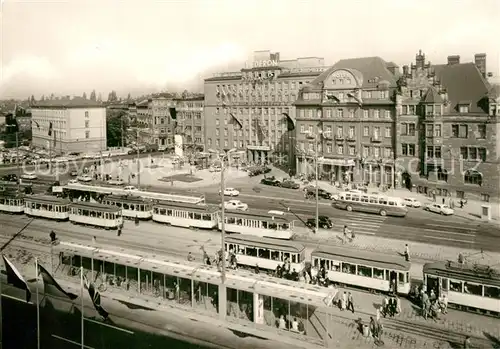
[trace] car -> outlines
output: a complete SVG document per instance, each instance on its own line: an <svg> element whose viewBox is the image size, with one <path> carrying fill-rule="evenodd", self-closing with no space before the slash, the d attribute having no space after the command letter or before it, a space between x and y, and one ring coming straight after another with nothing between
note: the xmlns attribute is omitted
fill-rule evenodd
<svg viewBox="0 0 500 349"><path fill-rule="evenodd" d="M281 186L282 188L295 189L299 189L301 185L293 181L289 180L284 180L285 181L282 181Z"/></svg>
<svg viewBox="0 0 500 349"><path fill-rule="evenodd" d="M437 213L443 215L453 215L455 211L448 206L443 204L432 203L425 206L424 209L430 212Z"/></svg>
<svg viewBox="0 0 500 349"><path fill-rule="evenodd" d="M228 196L232 197L237 196L239 195L239 191L233 188L227 188L225 189L224 190L224 196ZM221 193L221 191L219 191L219 196Z"/></svg>
<svg viewBox="0 0 500 349"><path fill-rule="evenodd" d="M333 226L333 224L329 217L325 216L319 216L318 219L318 224L320 228L327 229L331 229ZM310 228L315 228L316 226L316 219L314 218L308 218L306 222L306 226Z"/></svg>
<svg viewBox="0 0 500 349"><path fill-rule="evenodd" d="M329 200L333 199L333 195L325 190L320 188L318 188L318 197L321 198ZM308 187L306 191L306 197L309 198L315 198L316 194L316 188L314 187Z"/></svg>
<svg viewBox="0 0 500 349"><path fill-rule="evenodd" d="M222 168L218 166L213 166L209 168L209 172L221 172L222 170Z"/></svg>
<svg viewBox="0 0 500 349"><path fill-rule="evenodd" d="M262 169L262 173L266 174L272 171L272 169L268 167L263 167Z"/></svg>
<svg viewBox="0 0 500 349"><path fill-rule="evenodd" d="M243 211L247 211L248 209L248 205L238 200L231 200L224 202L224 208L228 210L234 210ZM222 206L221 204L220 207Z"/></svg>
<svg viewBox="0 0 500 349"><path fill-rule="evenodd" d="M266 177L262 179L261 178L260 184L272 186L280 186L280 181L278 180L273 176L269 177Z"/></svg>
<svg viewBox="0 0 500 349"><path fill-rule="evenodd" d="M420 208L423 205L419 201L413 198L404 198L403 201L404 205L408 207Z"/></svg>
<svg viewBox="0 0 500 349"><path fill-rule="evenodd" d="M78 175L78 171L71 171L70 174L70 176L75 177L79 176Z"/></svg>
<svg viewBox="0 0 500 349"><path fill-rule="evenodd" d="M77 177L77 180L83 182L90 182L92 181L92 177L88 175L82 175Z"/></svg>
<svg viewBox="0 0 500 349"><path fill-rule="evenodd" d="M25 173L21 175L21 177L22 179L33 180L37 179L37 175L33 173Z"/></svg>
<svg viewBox="0 0 500 349"><path fill-rule="evenodd" d="M128 191L137 191L138 189L133 186L125 186L123 189L123 190Z"/></svg>
<svg viewBox="0 0 500 349"><path fill-rule="evenodd" d="M3 182L4 181L13 182L17 182L18 178L16 174L8 174L2 177Z"/></svg>
<svg viewBox="0 0 500 349"><path fill-rule="evenodd" d="M119 186L124 184L125 182L122 180L109 180L107 183L110 185Z"/></svg>
<svg viewBox="0 0 500 349"><path fill-rule="evenodd" d="M76 179L72 179L67 183L72 184L77 184L78 182L78 180Z"/></svg>

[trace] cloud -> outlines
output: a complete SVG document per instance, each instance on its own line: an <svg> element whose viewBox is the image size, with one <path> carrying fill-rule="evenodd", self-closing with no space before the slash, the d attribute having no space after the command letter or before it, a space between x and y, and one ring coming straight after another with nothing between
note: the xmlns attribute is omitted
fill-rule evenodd
<svg viewBox="0 0 500 349"><path fill-rule="evenodd" d="M34 56L23 56L21 57L16 57L4 66L2 70L2 85L7 83L19 75L29 75L37 79L50 79L58 77L58 70L51 64L47 58Z"/></svg>

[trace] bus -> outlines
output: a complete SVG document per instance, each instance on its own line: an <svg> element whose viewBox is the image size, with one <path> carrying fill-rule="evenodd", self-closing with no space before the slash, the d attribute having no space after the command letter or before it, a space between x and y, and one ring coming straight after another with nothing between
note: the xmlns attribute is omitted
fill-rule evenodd
<svg viewBox="0 0 500 349"><path fill-rule="evenodd" d="M385 195L351 192L341 192L336 198L332 204L333 207L346 210L350 212L354 211L379 214L382 216L387 216L404 217L407 215L408 211L401 198L393 197L389 197Z"/></svg>

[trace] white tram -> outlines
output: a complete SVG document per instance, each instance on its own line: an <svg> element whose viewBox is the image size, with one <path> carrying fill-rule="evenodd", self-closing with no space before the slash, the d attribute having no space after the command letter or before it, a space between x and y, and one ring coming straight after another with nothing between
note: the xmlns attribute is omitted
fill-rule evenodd
<svg viewBox="0 0 500 349"><path fill-rule="evenodd" d="M324 246L313 251L311 255L312 262L315 272L322 266L324 266L330 281L337 283L349 285L384 292L389 292L394 291L394 281L396 288L396 292L404 295L408 295L410 290L410 262L406 262L404 258L398 255L390 255L369 251L362 251L344 247L332 246Z"/></svg>
<svg viewBox="0 0 500 349"><path fill-rule="evenodd" d="M25 204L24 213L29 216L34 217L38 217L56 220L61 221L68 220L69 216L69 209L70 201L65 199L58 198L53 196L41 195L32 195L28 196L25 196L24 201Z"/></svg>
<svg viewBox="0 0 500 349"><path fill-rule="evenodd" d="M15 214L20 214L24 212L24 202L23 197L17 194L9 194L0 192L0 211Z"/></svg>
<svg viewBox="0 0 500 349"><path fill-rule="evenodd" d="M137 218L143 220L148 220L152 218L153 205L151 201L138 197L127 195L109 195L103 199L102 203L108 205L115 206L122 209L122 214L124 218L128 218L133 219Z"/></svg>
<svg viewBox="0 0 500 349"><path fill-rule="evenodd" d="M123 226L123 219L121 209L117 207L94 203L86 202L75 202L70 205L70 211L69 218L72 223L101 227L107 229L117 229Z"/></svg>
<svg viewBox="0 0 500 349"><path fill-rule="evenodd" d="M203 204L177 203L165 202L161 202L153 205L152 217L154 222L165 223L175 226L189 228L213 229L217 227L218 213L217 207Z"/></svg>
<svg viewBox="0 0 500 349"><path fill-rule="evenodd" d="M291 270L295 269L298 273L304 269L305 257L305 247L301 244L296 242L272 239L246 235L232 235L225 238L225 248L226 252L232 252L236 254L237 264L239 265L254 268L257 264L260 269L272 270L273 271L288 258L291 264Z"/></svg>
<svg viewBox="0 0 500 349"><path fill-rule="evenodd" d="M254 210L250 211L225 211L225 231L229 233L237 233L277 239L283 239L287 240L291 239L294 234L293 233L294 222L289 215L283 213L278 211L260 212ZM219 229L221 229L221 221L219 221Z"/></svg>
<svg viewBox="0 0 500 349"><path fill-rule="evenodd" d="M489 266L474 264L462 264L455 262L447 261L449 262L438 262L425 264L423 268L424 282L424 286L429 293L432 289L438 295L446 295L450 306L465 310L477 310L481 312L496 316L500 316L500 271Z"/></svg>

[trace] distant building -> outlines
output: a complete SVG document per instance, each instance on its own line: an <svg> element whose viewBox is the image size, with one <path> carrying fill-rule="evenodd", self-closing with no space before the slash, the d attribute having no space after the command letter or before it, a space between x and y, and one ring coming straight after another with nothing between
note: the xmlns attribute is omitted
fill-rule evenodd
<svg viewBox="0 0 500 349"><path fill-rule="evenodd" d="M174 133L183 136L184 151L189 149L203 151L204 149L204 124L203 120L204 104L204 95L193 97L187 97L175 100L176 104L177 118L177 126Z"/></svg>
<svg viewBox="0 0 500 349"><path fill-rule="evenodd" d="M280 60L280 54L267 51L256 51L251 64L236 72L229 72L219 73L204 81L205 107L204 114L205 136L205 149L224 150L234 148L239 151L233 155L241 160L259 163L269 161L288 166L295 163L292 144L293 132L287 131L286 113L295 121L295 109L293 105L302 86L308 83L325 70L323 58L309 57L290 60ZM242 130L235 124L231 114L242 123Z"/></svg>
<svg viewBox="0 0 500 349"><path fill-rule="evenodd" d="M71 98L67 97L63 99L39 101L32 108L32 125L33 146L48 149L56 154L79 153L93 153L106 150L106 109L100 103L78 97ZM52 134L49 136L49 127L52 122Z"/></svg>

